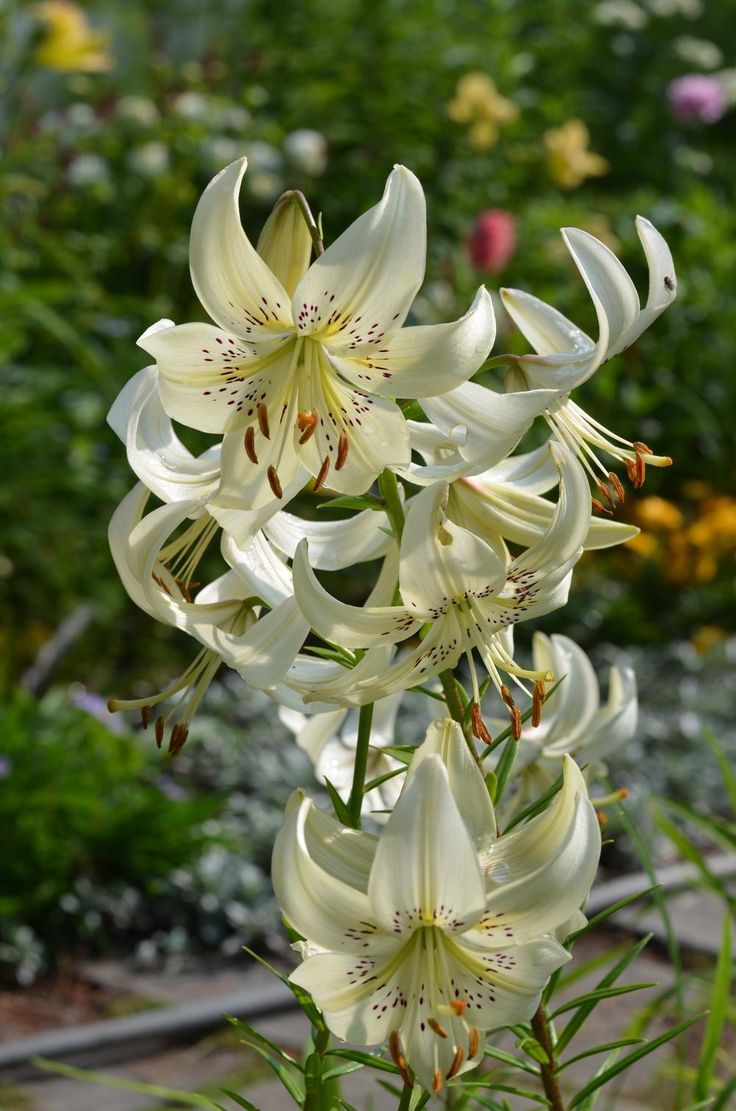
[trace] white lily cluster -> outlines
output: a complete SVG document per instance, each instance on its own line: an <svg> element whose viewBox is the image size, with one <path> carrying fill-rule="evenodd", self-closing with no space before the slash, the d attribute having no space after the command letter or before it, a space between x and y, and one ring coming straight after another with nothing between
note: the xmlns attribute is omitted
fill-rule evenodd
<svg viewBox="0 0 736 1111"><path fill-rule="evenodd" d="M496 336L492 300L482 286L464 316L451 323L417 326L405 323L425 274L426 207L419 180L401 165L390 173L382 199L326 247L301 193L283 194L254 247L242 227L238 202L246 159L226 167L206 188L194 216L190 246L191 280L211 323L154 322L138 343L155 360L124 387L108 415L139 481L114 513L109 538L120 577L132 600L152 617L187 633L198 645L193 663L162 692L110 703L113 709L139 709L146 725L154 707L169 702L168 713L155 715L155 739L177 752L208 685L222 662L271 697L324 778L358 823L360 807L383 813L381 838L341 826L300 796L292 801L276 849L274 879L284 914L305 937L306 961L294 978L309 988L335 1034L368 1043L390 1038L395 1059L434 1089L479 1060L482 1030L530 1017L550 972L568 958L556 935L584 902L597 861L599 839L583 779L569 753L589 762L629 736L635 725L635 689L626 673L612 672L608 707L600 709L594 676L583 654L566 638L536 638L531 667L516 659L514 627L565 605L580 554L625 542L638 531L611 516L624 495L621 480L599 460L602 452L623 463L634 488L642 484L646 466L670 462L604 428L572 401L569 393L637 338L675 296L675 277L669 248L647 220L636 221L651 275L644 309L626 270L603 244L575 228L562 233L594 302L600 334L596 343L544 302L517 290L502 291L503 302L536 353L487 361ZM481 705L490 684L508 707L525 797L563 775L563 787L547 811L500 838L474 737L493 747ZM395 744L395 719L401 693L418 687L437 698L438 679L455 723L437 722L413 757ZM361 566L362 603L336 597L323 575ZM502 392L471 379L502 361L510 368ZM513 454L538 417L552 433L539 447ZM212 438L197 456L184 443L173 422ZM509 683L532 698L532 726L524 733L521 710ZM561 681L541 722L546 683ZM471 692L466 696L452 672L465 667ZM365 709L376 703L372 734Z"/></svg>

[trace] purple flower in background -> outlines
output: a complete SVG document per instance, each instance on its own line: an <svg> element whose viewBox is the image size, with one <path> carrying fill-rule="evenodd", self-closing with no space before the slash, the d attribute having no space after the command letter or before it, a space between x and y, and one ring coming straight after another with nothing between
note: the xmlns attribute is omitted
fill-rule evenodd
<svg viewBox="0 0 736 1111"><path fill-rule="evenodd" d="M10 774L12 770L12 763L7 757L0 755L0 780L7 778Z"/></svg>
<svg viewBox="0 0 736 1111"><path fill-rule="evenodd" d="M187 791L178 783L167 776L159 776L156 781L156 785L162 794L171 801L176 802L184 801L187 797Z"/></svg>
<svg viewBox="0 0 736 1111"><path fill-rule="evenodd" d="M73 683L69 685L68 694L71 702L79 709L93 717L103 724L114 734L121 735L128 731L125 723L109 711L106 701L98 694L88 691L82 683Z"/></svg>
<svg viewBox="0 0 736 1111"><path fill-rule="evenodd" d="M725 95L719 81L713 76L701 74L689 74L674 80L668 85L667 96L671 114L678 120L684 122L694 121L708 123L714 123L724 115L727 107Z"/></svg>

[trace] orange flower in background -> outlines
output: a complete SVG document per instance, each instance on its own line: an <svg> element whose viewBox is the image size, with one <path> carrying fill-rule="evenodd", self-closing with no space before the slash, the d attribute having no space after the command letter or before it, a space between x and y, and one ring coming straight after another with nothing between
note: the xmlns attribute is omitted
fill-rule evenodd
<svg viewBox="0 0 736 1111"><path fill-rule="evenodd" d="M544 142L547 152L547 166L552 179L561 189L574 189L581 185L586 178L605 175L609 168L609 163L605 158L589 150L590 138L586 125L578 119L570 119L560 127L547 130L544 135Z"/></svg>
<svg viewBox="0 0 736 1111"><path fill-rule="evenodd" d="M663 498L656 496L648 496L643 498L636 504L634 514L638 525L643 529L648 529L660 531L673 531L681 527L683 522L683 515L677 506Z"/></svg>
<svg viewBox="0 0 736 1111"><path fill-rule="evenodd" d="M651 559L659 564L666 579L673 583L707 583L716 578L725 560L733 560L736 543L736 499L729 496L715 493L703 483L693 482L686 485L686 493L698 502L687 518L680 508L665 499L653 496L642 499L633 512L635 521L645 530L628 543L628 548L644 559Z"/></svg>
<svg viewBox="0 0 736 1111"><path fill-rule="evenodd" d="M35 53L35 60L40 65L63 72L80 72L89 73L106 71L113 67L114 59L106 52L111 36L105 32L94 31L88 24L85 12L77 5L67 0L45 0L34 9L37 17L46 27L46 35Z"/></svg>
<svg viewBox="0 0 736 1111"><path fill-rule="evenodd" d="M495 146L498 141L501 127L514 121L519 116L519 110L515 103L499 94L493 81L484 72L471 72L460 78L456 87L455 97L447 106L447 115L457 123L469 125L469 138L472 145L479 150L488 150Z"/></svg>

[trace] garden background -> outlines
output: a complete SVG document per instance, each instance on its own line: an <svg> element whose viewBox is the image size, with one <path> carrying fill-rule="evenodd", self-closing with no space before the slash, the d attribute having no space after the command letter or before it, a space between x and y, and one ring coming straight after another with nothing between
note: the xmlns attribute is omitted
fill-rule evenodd
<svg viewBox="0 0 736 1111"><path fill-rule="evenodd" d="M702 744L707 726L734 753L736 468L734 351L736 32L729 6L692 0L370 0L192 0L5 3L1 4L0 292L2 533L0 540L1 657L0 818L4 844L0 873L0 969L25 985L80 953L131 952L143 964L208 949L236 957L243 942L278 944L278 914L270 895L267 863L285 797L311 774L269 702L222 673L175 762L135 725L106 714L105 699L157 690L188 664L193 646L136 610L118 581L106 544L107 521L134 479L105 415L118 390L146 360L135 338L159 317L202 319L187 273L187 233L197 198L213 173L244 153L249 159L242 204L244 226L254 238L282 189L300 187L320 213L328 242L380 196L390 166L401 161L418 174L428 195L430 253L416 323L459 316L478 283L526 287L595 334L592 305L558 235L560 226L583 226L612 247L642 286L646 271L632 218L647 215L671 244L679 276L678 301L639 341L582 388L586 407L599 420L673 458L621 512L643 532L624 548L583 558L568 608L539 625L574 636L600 666L627 658L637 667L642 711L637 740L611 767L615 784L632 788L632 811L660 854L668 854L649 821L648 792L668 792L689 805L723 809L718 769ZM524 348L499 306L498 352ZM693 106L672 83L692 73L703 77ZM623 847L612 846L605 857L609 868L632 866Z"/></svg>

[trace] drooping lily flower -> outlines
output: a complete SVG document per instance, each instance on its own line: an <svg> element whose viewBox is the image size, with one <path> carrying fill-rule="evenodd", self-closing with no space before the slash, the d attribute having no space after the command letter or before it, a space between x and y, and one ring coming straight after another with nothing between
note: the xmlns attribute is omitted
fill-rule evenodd
<svg viewBox="0 0 736 1111"><path fill-rule="evenodd" d="M296 791L274 848L273 878L277 899L288 921L304 938L306 958L290 979L310 992L337 1037L370 1046L387 1042L406 1079L410 1068L426 1088L439 1092L445 1081L476 1065L482 1056L484 1031L530 1019L550 974L570 958L555 935L586 900L600 852L600 831L581 775L571 758L564 758L564 786L545 812L505 836L497 837L494 813L481 773L471 757L458 724L448 719L434 723L414 756L398 804L379 837L343 827Z"/></svg>
<svg viewBox="0 0 736 1111"><path fill-rule="evenodd" d="M538 725L526 727L518 746L514 767L514 777L503 803L503 813L506 818L511 817L548 790L560 774L564 756L569 755L586 766L584 774L588 781L603 771L601 760L631 740L636 730L638 711L636 677L631 667L610 667L607 703L601 706L599 683L589 658L572 639L559 634L547 635L536 631L533 640L534 667L551 671L562 682L546 698L544 717Z"/></svg>
<svg viewBox="0 0 736 1111"><path fill-rule="evenodd" d="M649 266L649 287L646 305L642 309L637 292L627 271L608 247L587 232L572 228L564 229L561 235L590 293L598 319L599 335L597 343L555 309L522 290L501 289L503 304L537 354L503 356L518 372L510 376L512 387L555 388L564 392L545 414L554 435L576 452L600 489L607 506L624 497L619 479L602 464L597 454L601 451L624 463L633 486L642 486L646 465L668 466L672 459L656 455L642 442L631 443L604 427L571 400L568 392L588 380L606 360L630 347L676 297L676 277L671 253L663 237L646 218L637 217L636 228Z"/></svg>
<svg viewBox="0 0 736 1111"><path fill-rule="evenodd" d="M215 324L185 324L147 333L139 342L158 362L161 398L168 413L186 426L223 434L221 504L254 509L282 492L303 467L316 478L315 484L346 493L363 493L384 466L409 462L409 440L404 418L392 398L425 396L446 391L470 377L484 361L494 341L495 323L489 295L482 287L465 316L451 324L402 328L423 279L426 249L425 203L420 183L410 171L398 165L389 177L382 201L359 218L308 267L309 251L303 251L304 232L283 221L256 251L239 223L238 195L247 160L243 159L225 168L207 187L194 214L190 246L192 280L199 299Z"/></svg>
<svg viewBox="0 0 736 1111"><path fill-rule="evenodd" d="M431 424L409 421L412 448L424 458L424 464L413 463L403 473L411 483L423 485L436 481L444 473L449 478L458 475L450 484L446 513L456 522L474 532L492 546L498 546L498 538L523 546L532 545L550 526L555 504L543 496L559 482L559 471L548 443L530 452L511 456L477 474L465 474L468 468L457 450L456 441ZM583 546L585 550L601 549L624 543L638 535L639 528L592 514Z"/></svg>
<svg viewBox="0 0 736 1111"><path fill-rule="evenodd" d="M294 600L289 569L274 558L263 535L258 535L243 552L229 540L229 551L238 555L236 566L196 592L193 580L199 561L219 525L208 514L199 512L199 501L178 500L145 514L149 491L140 483L121 501L110 522L109 536L111 551L123 585L134 602L154 619L187 632L203 647L192 664L169 687L152 696L129 700L110 700L112 710L140 710L146 725L151 708L179 694L181 698L167 716L156 720L156 739L160 745L167 725L172 727L170 749L176 752L185 741L192 718L222 661L239 672L249 685L265 691L279 682L296 656L309 630ZM263 603L272 608L264 613Z"/></svg>
<svg viewBox="0 0 736 1111"><path fill-rule="evenodd" d="M481 701L472 651L477 650L489 675L515 714L512 700L499 671L540 681L550 678L549 673L525 670L514 662L510 634L515 623L549 612L566 602L573 568L581 553L590 518L590 495L585 475L566 448L554 444L553 450L561 473L559 499L548 529L531 547L507 564L506 555L451 520L446 511L448 484L439 482L422 490L409 504L400 550L399 577L402 606L350 606L334 598L319 583L309 565L306 543L299 546L294 562L294 586L300 609L313 629L328 642L361 649L401 642L429 623L428 635L399 661L386 668L384 662L377 663L376 674L359 680L350 672L314 690L314 695L358 705L421 683L455 665L464 654L468 660L476 705Z"/></svg>

